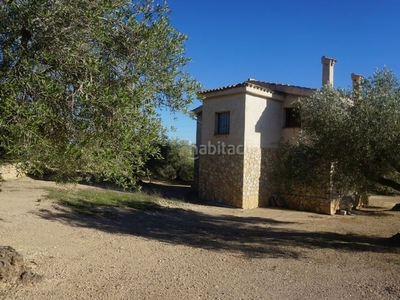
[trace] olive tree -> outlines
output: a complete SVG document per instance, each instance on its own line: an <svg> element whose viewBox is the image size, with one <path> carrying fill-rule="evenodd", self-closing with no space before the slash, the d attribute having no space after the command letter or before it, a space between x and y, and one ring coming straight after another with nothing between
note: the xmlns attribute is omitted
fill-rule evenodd
<svg viewBox="0 0 400 300"><path fill-rule="evenodd" d="M301 132L298 143L294 144L283 143L281 146L280 159L275 168L275 173L284 176L287 184L299 183L318 186L322 176L328 172L332 185L339 189L368 192L383 186L400 192L400 83L392 71L384 68L376 71L371 78L363 78L351 89L346 90L333 88L327 85L308 98L301 98L295 104L301 116Z"/></svg>
<svg viewBox="0 0 400 300"><path fill-rule="evenodd" d="M150 159L146 164L147 169L150 177L153 176L156 178L181 181L192 181L194 178L194 145L185 140L181 140L177 138L169 138L165 137L163 143L159 145L161 150L157 156Z"/></svg>
<svg viewBox="0 0 400 300"><path fill-rule="evenodd" d="M0 2L0 158L22 163L22 167L42 174L46 168L55 171L57 180L66 181L76 180L79 173L115 181L120 184L134 184L147 159L159 150L156 146L164 131L157 110L164 107L172 111L185 111L201 86L184 69L190 60L185 55L184 44L187 37L173 28L170 23L170 12L166 3L157 6L148 0L135 1L117 0L73 0L69 1L49 0L17 0Z"/></svg>

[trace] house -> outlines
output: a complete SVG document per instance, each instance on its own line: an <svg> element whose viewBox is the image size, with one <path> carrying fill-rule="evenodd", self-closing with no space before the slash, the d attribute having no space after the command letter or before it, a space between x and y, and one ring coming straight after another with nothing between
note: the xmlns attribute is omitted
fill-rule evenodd
<svg viewBox="0 0 400 300"><path fill-rule="evenodd" d="M200 95L204 104L193 111L197 117L197 133L196 138L198 159L195 164L195 179L194 186L198 191L200 199L217 202L246 209L269 206L271 197L275 192L268 179L268 171L276 153L277 143L281 138L287 140L296 139L299 131L298 117L292 108L292 102L300 97L306 97L311 95L317 90L313 88L259 81L254 79L248 79L247 81L223 87L202 91ZM304 191L296 195L285 195L285 202L292 208L330 214L334 213L336 204L328 192L314 193ZM322 84L333 84L334 65L336 60L322 56Z"/></svg>

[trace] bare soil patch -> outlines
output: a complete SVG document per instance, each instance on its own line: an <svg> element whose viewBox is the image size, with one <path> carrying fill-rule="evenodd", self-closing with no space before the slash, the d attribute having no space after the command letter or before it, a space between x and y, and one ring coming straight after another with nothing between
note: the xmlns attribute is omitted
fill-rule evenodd
<svg viewBox="0 0 400 300"><path fill-rule="evenodd" d="M245 210L175 201L164 201L162 209L145 211L131 208L117 208L109 214L92 216L80 214L55 201L44 200L46 187L54 187L55 183L22 178L4 183L0 198L0 245L11 246L23 255L28 267L45 278L37 283L0 289L0 298L9 299L350 299L400 299L400 248L390 246L386 240L400 231L400 212L390 210L400 199L395 197L371 197L371 207L349 216L328 216L311 213L277 209L263 209ZM184 186L167 187L167 191L159 184L153 184L150 189L171 198L187 199L188 188ZM94 187L77 185L62 188L94 189Z"/></svg>

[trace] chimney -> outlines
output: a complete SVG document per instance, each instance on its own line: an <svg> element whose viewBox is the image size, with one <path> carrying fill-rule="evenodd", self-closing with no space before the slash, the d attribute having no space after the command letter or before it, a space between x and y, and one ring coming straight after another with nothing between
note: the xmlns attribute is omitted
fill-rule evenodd
<svg viewBox="0 0 400 300"><path fill-rule="evenodd" d="M352 73L351 75L352 85L353 89L358 86L359 86L360 82L360 81L363 77L363 76L358 74Z"/></svg>
<svg viewBox="0 0 400 300"><path fill-rule="evenodd" d="M322 56L321 61L323 66L322 73L322 85L329 84L332 86L333 86L334 73L334 65L337 61L336 59L328 58L329 57Z"/></svg>

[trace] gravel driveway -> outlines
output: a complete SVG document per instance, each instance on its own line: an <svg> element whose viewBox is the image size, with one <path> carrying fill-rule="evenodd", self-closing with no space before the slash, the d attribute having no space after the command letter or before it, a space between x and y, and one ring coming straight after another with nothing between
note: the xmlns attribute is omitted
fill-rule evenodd
<svg viewBox="0 0 400 300"><path fill-rule="evenodd" d="M180 202L166 202L164 209L153 211L143 211L128 209L117 209L105 217L80 215L50 200L41 200L46 193L44 187L53 187L55 183L22 178L4 183L0 195L0 245L10 245L23 255L27 264L38 274L44 275L44 280L39 283L0 290L0 298L9 299L375 299L400 299L400 249L385 244L385 239L400 231L400 212L388 211L400 198L390 197L371 197L372 208L349 216L328 216L311 213L274 209L262 209L244 210ZM85 186L78 186L74 188L93 188Z"/></svg>

